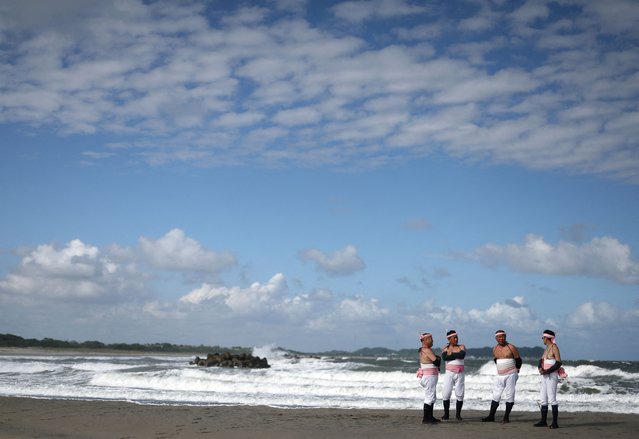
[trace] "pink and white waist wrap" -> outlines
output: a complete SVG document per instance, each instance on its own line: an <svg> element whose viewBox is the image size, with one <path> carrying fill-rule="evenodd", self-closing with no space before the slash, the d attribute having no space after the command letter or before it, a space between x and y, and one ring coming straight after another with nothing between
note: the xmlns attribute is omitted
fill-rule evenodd
<svg viewBox="0 0 639 439"><path fill-rule="evenodd" d="M510 374L517 373L516 363L514 358L507 358L503 359L497 359L496 361L497 373L500 375L506 375Z"/></svg>
<svg viewBox="0 0 639 439"><path fill-rule="evenodd" d="M455 373L460 373L464 372L464 360L462 359L454 359L456 360L447 361L446 364L446 371L449 371Z"/></svg>
<svg viewBox="0 0 639 439"><path fill-rule="evenodd" d="M547 370L549 369L556 364L556 360L552 359L542 358L542 369ZM567 378L568 376L563 367L561 367L556 371L560 379L561 378Z"/></svg>
<svg viewBox="0 0 639 439"><path fill-rule="evenodd" d="M426 364L420 363L420 367L417 371L417 377L420 378L425 375L438 375L439 371L437 367L433 364Z"/></svg>

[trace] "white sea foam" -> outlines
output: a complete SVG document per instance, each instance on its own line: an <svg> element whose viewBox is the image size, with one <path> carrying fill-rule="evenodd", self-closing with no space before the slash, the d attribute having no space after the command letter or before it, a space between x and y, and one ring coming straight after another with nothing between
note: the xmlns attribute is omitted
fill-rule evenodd
<svg viewBox="0 0 639 439"><path fill-rule="evenodd" d="M420 407L423 396L413 369L406 371L404 361L396 361L397 368L380 367L379 363L391 360L371 358L367 363L348 357L340 359L295 356L271 346L256 348L252 354L267 358L271 367L267 369L237 369L209 368L190 365L187 357L55 357L0 357L0 395L55 398L122 400L141 403L195 405L265 405L281 407L322 407L415 409ZM614 411L639 414L639 406L636 401L636 374L615 368L607 369L597 365L566 366L570 379L561 381L559 399L564 411ZM475 360L474 370L466 373L465 408L485 410L489 404L495 379L495 365L491 360L480 364ZM535 365L523 364L517 386L517 409L538 411L539 375ZM609 380L617 380L621 385L615 385ZM439 380L438 395L442 394Z"/></svg>
<svg viewBox="0 0 639 439"><path fill-rule="evenodd" d="M62 368L49 362L37 361L30 362L26 361L17 362L13 361L0 361L0 374L36 374L46 372L53 372L61 369Z"/></svg>
<svg viewBox="0 0 639 439"><path fill-rule="evenodd" d="M623 371L620 369L607 369L592 365L581 365L574 367L566 366L565 369L568 374L573 377L619 377L628 380L639 380L639 373L632 373Z"/></svg>

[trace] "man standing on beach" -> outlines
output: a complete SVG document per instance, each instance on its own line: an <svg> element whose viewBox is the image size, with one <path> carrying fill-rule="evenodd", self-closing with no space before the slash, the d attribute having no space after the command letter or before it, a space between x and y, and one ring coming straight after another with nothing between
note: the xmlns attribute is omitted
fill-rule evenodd
<svg viewBox="0 0 639 439"><path fill-rule="evenodd" d="M515 395L515 388L522 362L519 352L515 346L507 342L506 337L506 332L500 329L495 332L495 337L497 344L493 349L494 360L496 364L498 374L493 391L493 396L489 416L482 418L482 422L494 422L495 418L495 414L503 393L506 403L506 407L502 423L508 423L510 413L514 405Z"/></svg>
<svg viewBox="0 0 639 439"><path fill-rule="evenodd" d="M461 416L465 387L464 360L466 354L465 345L458 345L458 333L454 330L449 330L446 335L449 344L442 349L442 358L446 363L446 372L444 377L443 390L443 403L444 411L443 420L449 420L450 401L453 389L455 390L456 404L456 420L461 421Z"/></svg>
<svg viewBox="0 0 639 439"><path fill-rule="evenodd" d="M431 333L426 332L419 335L422 345L419 350L420 362L420 367L417 372L417 376L420 384L424 389L425 393L423 409L423 419L422 423L427 424L435 424L441 421L433 417L433 409L436 398L436 387L438 380L439 368L441 360L439 356L436 356L432 350L433 340Z"/></svg>
<svg viewBox="0 0 639 439"><path fill-rule="evenodd" d="M551 330L544 330L542 337L545 347L544 353L539 361L538 370L541 376L540 391L541 395L541 419L533 426L540 427L547 427L548 404L550 404L552 411L552 423L549 427L553 429L558 428L558 416L557 389L559 378L567 376L562 368L561 355L558 347L555 342L555 333Z"/></svg>

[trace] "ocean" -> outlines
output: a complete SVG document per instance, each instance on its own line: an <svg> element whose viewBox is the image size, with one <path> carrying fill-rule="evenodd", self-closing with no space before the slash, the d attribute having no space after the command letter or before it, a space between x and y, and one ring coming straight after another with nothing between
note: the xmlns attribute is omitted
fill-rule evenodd
<svg viewBox="0 0 639 439"><path fill-rule="evenodd" d="M253 348L253 355L267 358L271 367L267 369L228 369L190 365L195 356L159 355L103 355L98 353L90 355L0 355L0 396L13 396L33 398L126 401L141 404L168 405L262 405L281 408L421 409L423 393L415 375L418 364L417 358L381 357L342 357L298 356L274 347ZM558 399L562 412L606 412L639 414L639 362L619 361L567 361L563 366L570 377L560 381ZM466 389L464 409L488 410L496 371L491 359L466 358ZM517 386L515 410L538 412L539 380L535 360L524 360ZM436 409L441 410L441 376ZM207 352L196 353L205 357Z"/></svg>

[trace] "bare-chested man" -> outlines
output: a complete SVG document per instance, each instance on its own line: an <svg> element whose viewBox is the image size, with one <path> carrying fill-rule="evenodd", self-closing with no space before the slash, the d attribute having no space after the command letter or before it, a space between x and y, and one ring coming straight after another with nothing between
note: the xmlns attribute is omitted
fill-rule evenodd
<svg viewBox="0 0 639 439"><path fill-rule="evenodd" d="M540 427L547 427L548 404L552 406L552 423L549 428L558 428L558 404L556 399L558 382L560 376L566 377L565 373L561 367L562 365L560 352L558 347L555 342L555 333L551 330L545 330L542 335L542 339L546 348L538 365L538 369L541 376L540 390L541 402L541 420L533 426Z"/></svg>
<svg viewBox="0 0 639 439"><path fill-rule="evenodd" d="M432 350L433 340L431 333L426 332L419 335L422 344L419 350L420 364L420 368L417 373L419 380L419 384L424 388L425 392L423 411L423 419L422 423L429 424L435 424L440 421L433 417L433 409L436 398L436 387L438 379L440 362L440 357L436 356Z"/></svg>
<svg viewBox="0 0 639 439"><path fill-rule="evenodd" d="M458 344L458 333L454 330L449 330L446 335L448 343L442 350L442 358L445 362L445 366L446 372L444 376L443 391L443 403L444 411L443 420L449 420L450 401L453 390L455 391L456 403L456 420L462 421L461 413L465 390L464 360L466 353L465 346Z"/></svg>
<svg viewBox="0 0 639 439"><path fill-rule="evenodd" d="M493 349L494 360L496 364L498 376L495 383L491 405L490 414L481 420L484 422L493 422L495 419L495 414L503 393L506 403L506 407L502 423L508 423L510 413L514 405L515 395L515 388L522 362L519 352L515 346L507 342L506 337L506 332L500 329L495 332L495 337L497 344Z"/></svg>

